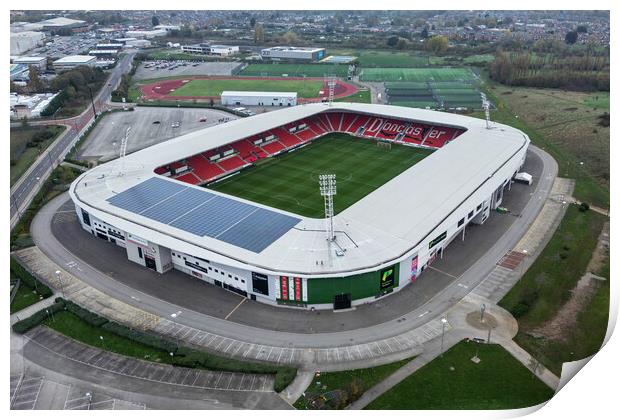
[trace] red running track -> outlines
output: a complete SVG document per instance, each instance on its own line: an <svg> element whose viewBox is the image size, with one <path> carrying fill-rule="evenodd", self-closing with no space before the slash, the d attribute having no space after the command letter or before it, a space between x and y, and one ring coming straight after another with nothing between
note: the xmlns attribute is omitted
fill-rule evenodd
<svg viewBox="0 0 620 420"><path fill-rule="evenodd" d="M145 101L162 100L182 100L205 99L219 99L219 97L199 96L173 96L169 94L192 80L200 79L221 80L239 79L242 80L304 80L304 78L296 77L289 77L285 78L279 77L242 77L220 76L190 76L190 77L168 80L164 80L139 86ZM338 80L334 89L334 98L341 98L353 95L358 92L358 88L351 84ZM319 102L323 97L317 97L315 98L299 98L298 103ZM324 80L321 78L306 78L306 80ZM328 87L324 83L323 90L327 93Z"/></svg>

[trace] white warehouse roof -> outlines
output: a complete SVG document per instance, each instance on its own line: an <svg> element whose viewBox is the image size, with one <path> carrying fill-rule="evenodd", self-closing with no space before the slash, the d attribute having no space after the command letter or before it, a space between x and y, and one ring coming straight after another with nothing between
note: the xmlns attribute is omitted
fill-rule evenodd
<svg viewBox="0 0 620 420"><path fill-rule="evenodd" d="M384 105L343 103L326 104L319 103L296 106L233 121L180 136L132 154L126 158L124 176L118 176L118 162L103 164L85 173L72 184L70 194L75 203L90 213L116 227L163 246L216 262L277 273L334 276L377 269L392 263L410 252L459 207L497 171L526 148L529 143L527 136L512 127L494 123L494 129L488 130L484 120L441 112ZM408 119L430 124L461 128L467 130L457 138L338 214L334 218L335 230L344 230L351 241L343 245L347 250L345 256L335 257L333 247L325 239L324 220L293 215L302 220L258 254L212 238L198 236L111 205L108 199L148 179L159 176L154 174L154 168L325 111L349 111L389 118ZM255 203L251 204L285 214L294 214ZM189 185L167 177L169 181ZM211 190L213 194L226 195Z"/></svg>
<svg viewBox="0 0 620 420"><path fill-rule="evenodd" d="M70 56L67 56L54 61L54 64L65 64L84 63L88 63L91 61L96 59L96 57L95 56L87 55L74 55Z"/></svg>

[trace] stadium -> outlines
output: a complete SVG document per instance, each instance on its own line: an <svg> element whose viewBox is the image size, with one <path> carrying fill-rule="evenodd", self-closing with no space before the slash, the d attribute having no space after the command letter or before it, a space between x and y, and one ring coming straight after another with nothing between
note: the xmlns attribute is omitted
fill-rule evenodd
<svg viewBox="0 0 620 420"><path fill-rule="evenodd" d="M462 240L467 224L483 224L502 201L503 193L524 163L529 137L514 128L460 115L386 105L342 103L317 103L298 106L233 121L190 133L91 169L73 182L69 191L82 227L92 235L125 248L128 259L160 273L173 269L263 303L314 309L345 309L381 298L414 283L454 239Z"/></svg>

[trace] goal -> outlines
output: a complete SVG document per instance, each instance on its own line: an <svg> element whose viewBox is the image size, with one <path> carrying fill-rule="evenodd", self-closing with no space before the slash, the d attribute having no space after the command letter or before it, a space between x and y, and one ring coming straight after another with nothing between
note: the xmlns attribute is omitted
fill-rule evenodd
<svg viewBox="0 0 620 420"><path fill-rule="evenodd" d="M382 141L377 141L377 143L376 143L378 148L386 150L391 150L391 144L390 142Z"/></svg>

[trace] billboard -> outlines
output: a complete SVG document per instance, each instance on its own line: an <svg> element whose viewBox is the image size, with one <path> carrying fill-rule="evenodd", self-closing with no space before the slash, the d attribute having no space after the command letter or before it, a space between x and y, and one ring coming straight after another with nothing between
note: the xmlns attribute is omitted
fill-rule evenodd
<svg viewBox="0 0 620 420"><path fill-rule="evenodd" d="M279 276L279 299L289 301L298 302L307 301L307 286L305 281L301 277L297 277ZM278 296L277 290L275 295Z"/></svg>
<svg viewBox="0 0 620 420"><path fill-rule="evenodd" d="M416 280L418 269L418 257L417 255L413 257L411 263L411 267L410 272L411 282L413 282Z"/></svg>

